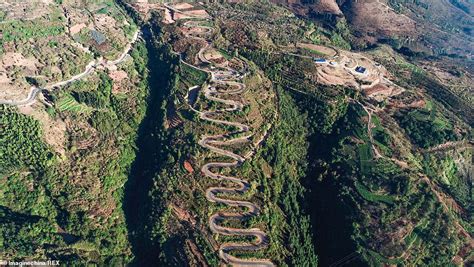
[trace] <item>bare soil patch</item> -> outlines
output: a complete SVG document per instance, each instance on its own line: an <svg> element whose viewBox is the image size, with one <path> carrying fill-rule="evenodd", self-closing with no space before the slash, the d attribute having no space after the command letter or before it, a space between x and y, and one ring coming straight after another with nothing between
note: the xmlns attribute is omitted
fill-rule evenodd
<svg viewBox="0 0 474 267"><path fill-rule="evenodd" d="M44 135L44 141L52 147L54 151L65 156L66 126L65 122L60 119L55 119L51 118L47 112L41 107L37 106L41 104L35 104L30 106L19 106L18 109L20 113L31 116L32 117L40 122Z"/></svg>
<svg viewBox="0 0 474 267"><path fill-rule="evenodd" d="M36 71L37 69L37 65L39 65L38 61L33 57L26 58L20 53L8 52L3 55L1 63L3 68L6 69L10 68L14 66L19 67L23 67L31 71Z"/></svg>
<svg viewBox="0 0 474 267"><path fill-rule="evenodd" d="M406 16L398 14L386 4L375 0L371 0L367 1L354 1L349 19L354 28L365 35L365 39L370 42L375 42L379 36L385 37L402 36L416 36L416 23L410 18Z"/></svg>
<svg viewBox="0 0 474 267"><path fill-rule="evenodd" d="M80 24L75 24L75 25L70 27L69 30L70 34L73 35L74 35L80 32L83 28L87 27L88 26L84 23L78 23Z"/></svg>
<svg viewBox="0 0 474 267"><path fill-rule="evenodd" d="M172 24L176 21L173 20L173 15L172 17L171 12L170 10L165 8L164 11L163 23L168 24Z"/></svg>
<svg viewBox="0 0 474 267"><path fill-rule="evenodd" d="M363 92L367 97L372 98L378 101L382 101L387 98L392 96L397 95L404 91L403 89L397 86L379 83L378 83L373 86L364 90Z"/></svg>
<svg viewBox="0 0 474 267"><path fill-rule="evenodd" d="M204 55L204 57L205 59L215 63L218 64L223 64L228 61L222 56L222 54L217 51L213 49L211 50L207 50Z"/></svg>
<svg viewBox="0 0 474 267"><path fill-rule="evenodd" d="M337 51L332 48L324 46L306 43L297 43L295 47L302 48L313 50L321 53L331 57L335 56L337 53Z"/></svg>
<svg viewBox="0 0 474 267"><path fill-rule="evenodd" d="M171 6L174 8L180 10L184 10L194 8L194 6L188 3L179 3Z"/></svg>
<svg viewBox="0 0 474 267"><path fill-rule="evenodd" d="M201 18L205 18L209 17L209 15L205 10L199 9L201 10L195 10L187 11L184 13L189 14L195 16L197 16Z"/></svg>
<svg viewBox="0 0 474 267"><path fill-rule="evenodd" d="M120 82L126 78L128 77L128 73L122 70L117 70L109 73L109 77L115 82Z"/></svg>

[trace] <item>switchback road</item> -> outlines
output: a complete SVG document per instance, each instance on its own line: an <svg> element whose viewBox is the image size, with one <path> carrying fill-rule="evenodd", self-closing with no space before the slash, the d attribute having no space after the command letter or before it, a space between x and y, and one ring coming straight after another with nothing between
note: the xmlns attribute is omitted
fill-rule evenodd
<svg viewBox="0 0 474 267"><path fill-rule="evenodd" d="M247 229L240 229L222 226L222 221L243 221L259 214L260 210L258 206L249 201L233 200L223 197L230 194L244 194L250 187L248 181L237 177L221 175L215 170L226 168L232 168L240 166L247 158L220 147L231 144L248 142L252 135L250 127L242 123L215 119L216 115L222 114L226 112L233 112L242 110L243 104L238 101L221 98L222 95L240 95L246 90L245 84L240 81L246 75L228 67L218 67L204 57L204 52L213 45L209 40L213 31L211 27L199 25L199 21L194 20L185 22L184 26L193 29L197 29L201 31L188 31L184 36L207 43L196 55L197 60L203 64L195 65L182 61L182 63L210 74L209 85L204 85L203 92L206 99L229 106L223 109L211 111L199 111L192 109L199 114L201 119L212 123L235 127L237 130L231 133L214 135L203 135L198 144L222 156L229 157L233 162L210 162L203 165L201 170L204 175L214 180L232 182L235 187L211 187L206 190L206 197L210 202L219 203L244 211L220 212L213 214L209 219L209 226L212 232L220 235L231 236L247 236L254 237L254 242L227 242L220 245L219 256L226 263L235 266L274 266L270 259L244 259L233 256L228 252L235 251L253 251L265 248L270 242L265 232L257 228ZM228 139L227 136L236 134L240 137ZM217 90L216 86L226 88ZM175 12L181 11L171 9Z"/></svg>

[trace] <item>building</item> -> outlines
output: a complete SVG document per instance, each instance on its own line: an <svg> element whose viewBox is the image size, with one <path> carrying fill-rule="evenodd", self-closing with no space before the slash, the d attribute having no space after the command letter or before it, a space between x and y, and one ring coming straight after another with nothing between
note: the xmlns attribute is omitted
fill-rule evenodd
<svg viewBox="0 0 474 267"><path fill-rule="evenodd" d="M366 68L365 68L361 66L357 66L355 69L355 71L359 73L364 74L366 73Z"/></svg>

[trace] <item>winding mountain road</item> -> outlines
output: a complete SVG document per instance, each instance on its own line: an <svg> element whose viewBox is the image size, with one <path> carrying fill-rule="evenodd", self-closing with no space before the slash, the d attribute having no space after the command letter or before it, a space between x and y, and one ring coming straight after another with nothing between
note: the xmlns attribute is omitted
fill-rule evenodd
<svg viewBox="0 0 474 267"><path fill-rule="evenodd" d="M0 100L0 105L4 104L5 105L10 105L21 106L28 105L34 102L37 96L42 90L41 88L36 87L32 87L28 95L25 99L16 101L14 100Z"/></svg>
<svg viewBox="0 0 474 267"><path fill-rule="evenodd" d="M139 36L140 32L141 31L137 30L130 41L126 46L121 54L117 59L112 61L108 61L103 59L94 59L88 64L83 72L76 75L67 80L62 81L47 85L42 88L34 86L31 89L28 95L25 99L21 100L0 100L0 104L19 106L23 106L30 105L35 102L37 95L43 90L50 90L54 88L63 86L71 83L77 80L79 80L87 76L93 72L95 68L100 66L109 67L119 64L125 60L127 55L130 51L132 47L133 43L135 43Z"/></svg>
<svg viewBox="0 0 474 267"><path fill-rule="evenodd" d="M182 63L210 74L210 82L203 89L204 96L209 100L229 106L228 108L212 111L198 111L191 107L203 120L217 124L236 127L237 130L226 134L210 135L203 135L198 144L222 156L231 158L233 162L210 162L203 165L201 171L205 176L218 181L232 182L235 187L211 187L206 190L206 198L211 202L224 204L228 206L245 210L241 212L219 212L212 215L209 219L209 226L212 232L220 235L231 236L245 236L254 237L254 242L227 242L220 245L219 256L225 263L235 266L276 266L268 259L248 259L238 258L228 253L232 251L255 251L268 247L269 239L265 232L257 228L245 229L240 229L222 226L221 221L243 221L259 214L260 210L258 206L249 201L233 200L225 198L221 195L232 195L245 193L250 187L249 182L241 178L222 175L214 170L218 169L239 167L247 158L220 147L225 145L248 142L252 134L249 126L241 123L216 119L215 116L227 112L241 111L244 105L238 101L221 98L222 95L238 95L246 91L246 86L241 81L245 74L229 67L218 67L204 57L204 52L212 46L209 40L213 31L211 27L199 25L199 21L193 20L184 23L184 27L191 29L200 29L199 32L188 31L184 36L207 43L196 55L196 59L203 64L194 65L181 60ZM239 137L228 139L228 135L239 135ZM219 85L219 91L215 87Z"/></svg>

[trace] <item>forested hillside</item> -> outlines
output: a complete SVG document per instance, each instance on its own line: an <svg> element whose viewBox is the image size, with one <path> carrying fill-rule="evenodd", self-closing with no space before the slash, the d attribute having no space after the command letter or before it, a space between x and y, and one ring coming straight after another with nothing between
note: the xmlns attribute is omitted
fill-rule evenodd
<svg viewBox="0 0 474 267"><path fill-rule="evenodd" d="M0 106L0 171L0 204L2 215L0 231L0 256L4 259L14 260L35 259L59 259L65 264L76 262L113 265L130 262L132 255L123 209L124 197L124 185L127 181L135 158L138 129L145 115L149 95L148 78L148 51L143 41L134 45L129 59L119 67L118 72L126 73L128 80L117 84L111 71L100 70L86 78L69 84L62 88L49 92L47 101L29 106L12 107L5 105Z"/></svg>

